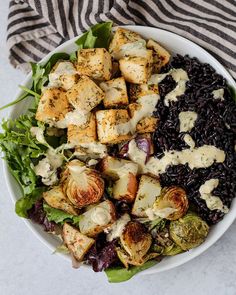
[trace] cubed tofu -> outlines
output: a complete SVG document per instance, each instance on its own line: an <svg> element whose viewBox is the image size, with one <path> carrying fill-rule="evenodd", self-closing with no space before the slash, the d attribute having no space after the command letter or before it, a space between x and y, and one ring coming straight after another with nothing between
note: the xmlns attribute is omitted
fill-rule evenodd
<svg viewBox="0 0 236 295"><path fill-rule="evenodd" d="M153 51L153 72L155 73L159 73L160 69L169 62L171 56L169 52L159 44L151 39L147 41L147 48L152 49Z"/></svg>
<svg viewBox="0 0 236 295"><path fill-rule="evenodd" d="M47 204L53 208L62 210L70 214L74 215L78 215L78 211L77 210L70 201L67 196L63 193L62 188L61 186L55 186L50 190L43 193L43 197Z"/></svg>
<svg viewBox="0 0 236 295"><path fill-rule="evenodd" d="M101 143L106 144L116 144L130 139L132 135L131 133L130 122L129 123L130 118L128 114L128 111L124 109L111 109L109 110L100 110L96 112L97 130L98 138Z"/></svg>
<svg viewBox="0 0 236 295"><path fill-rule="evenodd" d="M150 85L146 84L130 84L129 87L129 98L131 102L135 102L138 99L143 96L155 94L159 94L158 87L158 86L154 84Z"/></svg>
<svg viewBox="0 0 236 295"><path fill-rule="evenodd" d="M73 64L69 61L58 61L53 68L49 74L49 82L48 87L60 87L67 91L68 90L76 83L79 77L77 73L77 71Z"/></svg>
<svg viewBox="0 0 236 295"><path fill-rule="evenodd" d="M95 116L92 112L89 116L89 118L86 124L82 125L69 125L68 128L67 135L68 139L68 143L72 144L75 146L77 146L81 144L82 143L86 143L95 142L97 138L96 129L96 123Z"/></svg>
<svg viewBox="0 0 236 295"><path fill-rule="evenodd" d="M157 126L158 120L159 119L151 116L150 117L146 117L142 119L137 123L136 128L136 132L141 134L144 133L149 133L154 132ZM128 108L130 117L132 118L137 111L141 108L140 104L136 103L131 103L133 104L129 104Z"/></svg>
<svg viewBox="0 0 236 295"><path fill-rule="evenodd" d="M128 98L126 85L125 81L123 77L120 77L109 81L100 83L100 88L104 91L105 95L105 97L103 101L105 108L116 108L124 106L127 106L129 102Z"/></svg>
<svg viewBox="0 0 236 295"><path fill-rule="evenodd" d="M93 48L89 49L82 49L78 52L78 56L77 69L79 74L81 75L85 75L92 78L96 80L107 80L111 79L112 67L112 62L110 53L104 48Z"/></svg>
<svg viewBox="0 0 236 295"><path fill-rule="evenodd" d="M103 175L105 177L109 178L113 180L117 180L125 175L127 175L130 173L134 175L136 175L138 171L138 165L135 163L131 161L124 159L117 158L110 156L106 156L108 157L103 158L99 164L99 168Z"/></svg>
<svg viewBox="0 0 236 295"><path fill-rule="evenodd" d="M42 95L39 102L36 114L36 119L43 122L48 123L51 125L55 125L58 121L64 119L65 115L70 111L70 106L66 96L66 92L63 89L59 88L49 88L51 89L46 89Z"/></svg>
<svg viewBox="0 0 236 295"><path fill-rule="evenodd" d="M142 84L147 83L147 82L151 75L152 71L153 61L152 50L147 50L147 57L135 57L137 56L131 57L125 57L119 60L120 68L121 73L127 82L138 84Z"/></svg>
<svg viewBox="0 0 236 295"><path fill-rule="evenodd" d="M101 102L104 98L104 93L101 89L101 88L97 86L95 82L94 82L89 78L85 76L82 76L74 86L67 91L67 97L68 101L72 104L74 108L80 110L85 113L89 112L99 104L101 103Z"/></svg>
<svg viewBox="0 0 236 295"><path fill-rule="evenodd" d="M70 251L73 255L78 261L82 261L85 255L91 247L95 242L95 240L91 238L90 238L83 234L77 229L67 223L66 222L63 226L63 228L62 237L65 244Z"/></svg>
<svg viewBox="0 0 236 295"><path fill-rule="evenodd" d="M142 175L139 183L138 190L132 210L132 214L139 217L147 217L146 210L152 207L156 199L160 196L161 192L161 186L159 181L155 178L146 175Z"/></svg>
<svg viewBox="0 0 236 295"><path fill-rule="evenodd" d="M134 201L136 194L138 186L136 175L133 175L135 174L128 172L130 173L128 173L124 175L116 181L113 187L112 193L112 197L115 199L125 201L128 203L132 203Z"/></svg>
<svg viewBox="0 0 236 295"><path fill-rule="evenodd" d="M117 29L109 46L109 51L114 59L119 59L121 47L125 44L132 43L141 40L143 40L139 34L135 32L122 28L117 28Z"/></svg>
<svg viewBox="0 0 236 295"><path fill-rule="evenodd" d="M116 218L115 212L115 208L112 202L108 200L105 201L94 206L90 209L85 212L81 215L81 219L79 223L80 232L90 237L94 237L115 222Z"/></svg>

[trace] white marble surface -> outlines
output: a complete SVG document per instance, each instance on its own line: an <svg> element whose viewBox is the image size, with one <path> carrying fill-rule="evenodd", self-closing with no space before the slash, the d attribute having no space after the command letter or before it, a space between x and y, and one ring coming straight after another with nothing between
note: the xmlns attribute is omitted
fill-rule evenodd
<svg viewBox="0 0 236 295"><path fill-rule="evenodd" d="M176 269L155 275L138 277L122 284L109 284L103 274L95 274L88 270L74 270L68 262L56 255L51 255L50 251L42 244L37 239L29 230L19 217L15 215L14 208L5 184L4 178L0 176L0 185L1 189L0 198L0 295L56 295L61 294L66 295L81 294L85 295L116 294L140 294L170 295L174 294L189 295L236 295L236 224L235 222L220 240L206 252L199 257ZM5 42L5 35L8 1L1 1L0 14L0 104L2 105L12 100L17 89L17 85L22 81L24 75L10 66L7 57L7 50ZM6 117L9 111L0 112L0 118ZM4 175L1 166L0 175Z"/></svg>

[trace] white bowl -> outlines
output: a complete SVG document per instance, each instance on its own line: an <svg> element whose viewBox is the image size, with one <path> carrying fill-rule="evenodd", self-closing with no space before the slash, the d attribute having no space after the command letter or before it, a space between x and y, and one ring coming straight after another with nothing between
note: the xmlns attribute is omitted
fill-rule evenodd
<svg viewBox="0 0 236 295"><path fill-rule="evenodd" d="M208 63L220 74L228 81L228 83L236 89L236 83L225 68L213 57L206 51L199 46L184 38L173 33L163 30L150 27L138 26L125 26L126 28L139 33L145 38L151 38L159 42L173 54L179 54L183 55L187 54L193 57L197 57L201 62ZM216 225L211 227L209 235L204 243L198 247L187 252L179 255L163 259L162 261L155 266L141 273L142 274L150 274L160 272L171 269L184 263L194 258L202 253L215 243L220 238L233 222L236 216L236 200L234 200L231 206L229 213L225 215L224 219ZM42 242L53 251L59 244L59 240L55 237L43 231L41 227L25 219L24 218L25 223ZM14 202L20 197L21 193L18 185L15 180L11 175L5 163L4 165L5 175L10 193ZM77 49L75 42L78 38L77 36L61 45L44 58L41 62L45 62L49 59L51 55L57 52L64 52L71 53ZM16 105L13 109L10 116L14 118L18 116L28 108L30 103L30 98ZM31 75L30 73L22 84L22 85L31 86ZM70 255L58 254L66 259L70 261ZM23 93L22 91L18 91L16 98Z"/></svg>

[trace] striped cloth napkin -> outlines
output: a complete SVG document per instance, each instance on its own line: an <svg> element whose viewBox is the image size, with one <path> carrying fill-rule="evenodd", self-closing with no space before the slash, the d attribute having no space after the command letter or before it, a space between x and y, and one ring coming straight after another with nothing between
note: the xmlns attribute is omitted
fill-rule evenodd
<svg viewBox="0 0 236 295"><path fill-rule="evenodd" d="M116 25L133 24L146 25L156 27L174 32L191 40L205 48L219 60L231 73L234 78L236 78L236 0L181 0L177 1L173 0L66 0L11 0L10 5L7 42L10 52L10 61L14 67L18 67L23 70L28 70L27 62L32 61L38 61L60 44L69 39L80 34L86 30L92 25L98 22L112 20Z"/></svg>

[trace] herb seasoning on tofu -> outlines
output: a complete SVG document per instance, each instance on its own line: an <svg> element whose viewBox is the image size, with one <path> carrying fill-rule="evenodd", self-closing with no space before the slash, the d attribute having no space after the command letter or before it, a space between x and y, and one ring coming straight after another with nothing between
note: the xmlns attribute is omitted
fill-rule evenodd
<svg viewBox="0 0 236 295"><path fill-rule="evenodd" d="M232 200L235 196L236 170L235 140L236 134L236 106L224 79L207 64L201 64L196 58L173 56L156 40L146 40L139 34L124 28L117 28L111 37L112 22L97 24L76 41L79 49L69 55L62 53L54 54L46 65L33 65L33 88L27 91L35 96L35 104L28 112L17 119L3 122L4 131L0 136L0 145L10 170L22 188L23 195L16 203L16 213L40 224L51 234L60 234L63 246L72 256L74 261L91 265L94 271L102 271L125 275L131 268L134 273L152 266L166 256L173 256L198 246L206 239L211 225L220 221L229 210Z"/></svg>

